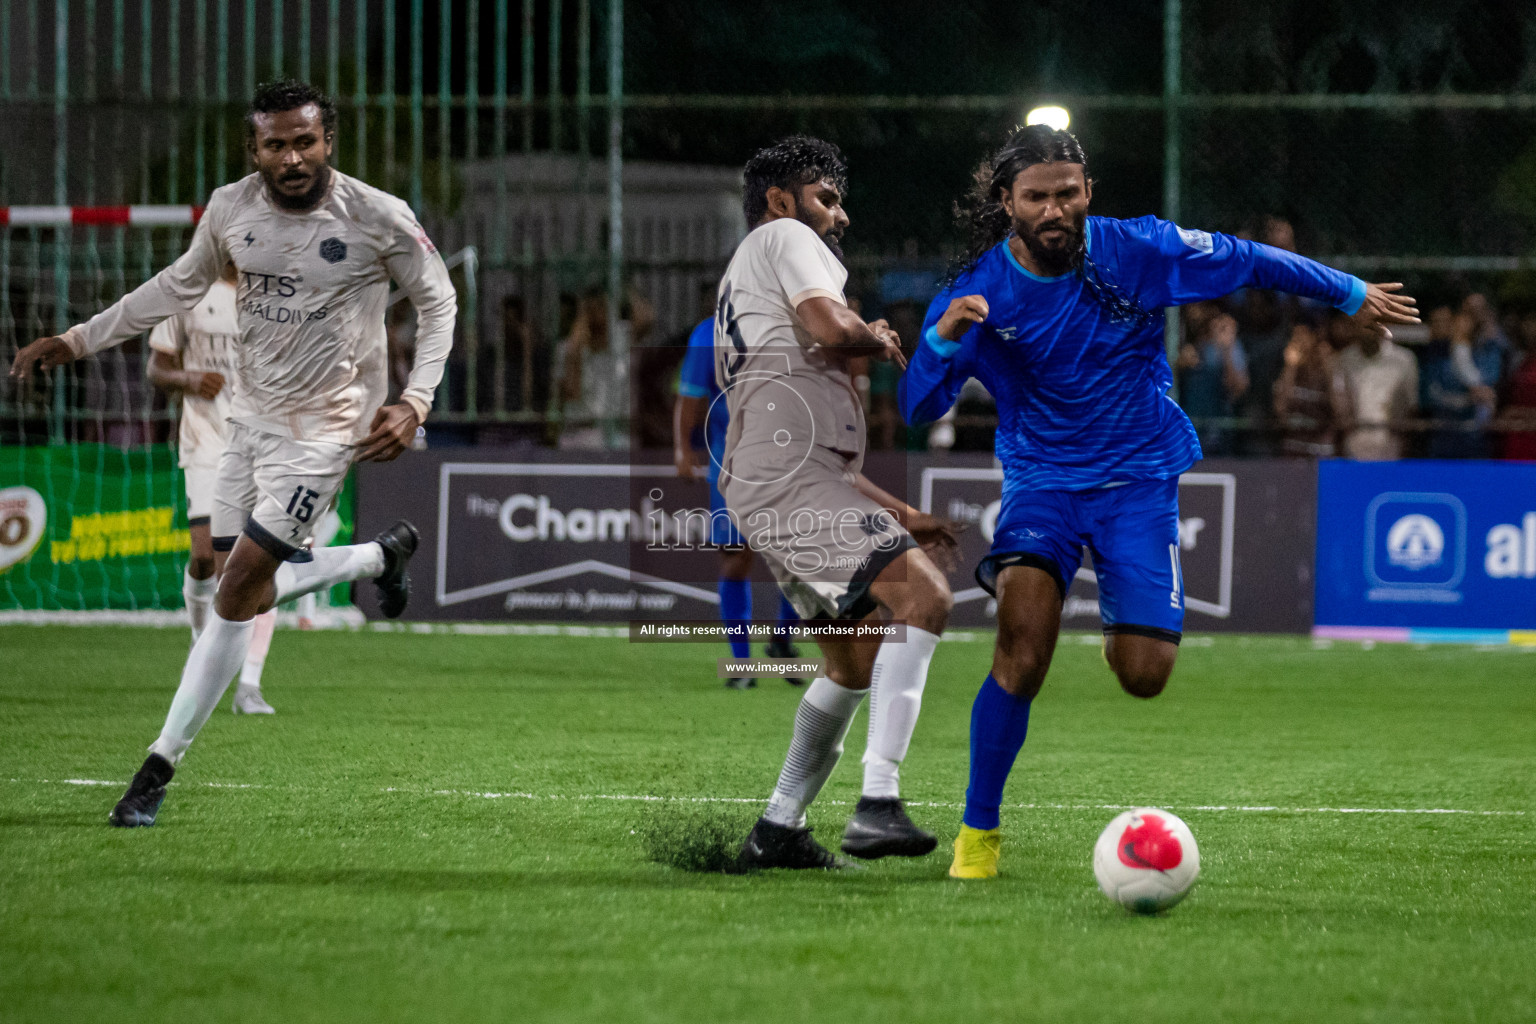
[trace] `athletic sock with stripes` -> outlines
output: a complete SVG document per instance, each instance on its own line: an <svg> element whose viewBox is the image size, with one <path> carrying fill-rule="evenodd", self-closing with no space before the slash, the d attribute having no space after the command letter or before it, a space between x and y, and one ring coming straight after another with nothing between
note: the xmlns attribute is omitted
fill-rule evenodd
<svg viewBox="0 0 1536 1024"><path fill-rule="evenodd" d="M804 828L806 823L806 810L827 780L842 754L844 738L865 691L845 689L826 677L818 677L808 687L797 711L791 745L777 785L764 813L766 820L785 827Z"/></svg>
<svg viewBox="0 0 1536 1024"><path fill-rule="evenodd" d="M900 796L899 767L907 752L917 721L929 668L940 638L934 633L908 625L904 642L882 642L873 664L871 676L868 740L863 760L864 770L863 796L875 798L896 798Z"/></svg>

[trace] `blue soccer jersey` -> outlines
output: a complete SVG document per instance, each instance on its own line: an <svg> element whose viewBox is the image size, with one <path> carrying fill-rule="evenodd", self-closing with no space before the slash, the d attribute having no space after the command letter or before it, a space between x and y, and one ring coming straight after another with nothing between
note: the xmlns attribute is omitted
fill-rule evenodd
<svg viewBox="0 0 1536 1024"><path fill-rule="evenodd" d="M707 475L712 484L718 479L721 469L719 460L723 456L728 425L728 410L726 401L715 401L721 394L715 375L714 358L714 335L715 321L712 317L699 323L689 335L688 349L682 364L678 392L682 396L702 399L706 402L707 416L704 429L705 443L709 456Z"/></svg>
<svg viewBox="0 0 1536 1024"><path fill-rule="evenodd" d="M706 476L709 488L711 520L710 539L713 544L730 547L744 544L719 490L720 460L724 453L729 417L727 401L719 400L721 392L715 377L714 329L716 320L712 317L701 322L690 334L688 348L681 369L678 391L680 396L703 399L707 409L704 436L707 457Z"/></svg>
<svg viewBox="0 0 1536 1024"><path fill-rule="evenodd" d="M1174 478L1202 456L1190 419L1167 394L1173 378L1165 353L1161 308L1217 298L1247 286L1284 291L1327 302L1353 314L1365 299L1365 282L1284 250L1220 234L1188 230L1153 216L1129 220L1088 217L1085 237L1092 272L1047 278L1026 271L1003 241L938 296L927 311L924 338L899 386L900 407L908 423L930 422L946 412L969 377L976 377L996 400L999 418L995 451L1005 471L1005 489L1084 490L1108 484ZM953 298L973 294L985 296L990 314L956 343L943 339L933 329ZM1104 295L1117 295L1144 312L1140 316L1113 313Z"/></svg>

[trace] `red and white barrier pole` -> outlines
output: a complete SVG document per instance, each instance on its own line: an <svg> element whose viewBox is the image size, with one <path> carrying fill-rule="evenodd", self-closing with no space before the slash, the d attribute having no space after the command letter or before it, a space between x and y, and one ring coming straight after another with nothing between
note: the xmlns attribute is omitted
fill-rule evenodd
<svg viewBox="0 0 1536 1024"><path fill-rule="evenodd" d="M191 226L197 223L205 209L201 206L180 205L87 206L0 206L0 226L27 227L109 226L160 227Z"/></svg>

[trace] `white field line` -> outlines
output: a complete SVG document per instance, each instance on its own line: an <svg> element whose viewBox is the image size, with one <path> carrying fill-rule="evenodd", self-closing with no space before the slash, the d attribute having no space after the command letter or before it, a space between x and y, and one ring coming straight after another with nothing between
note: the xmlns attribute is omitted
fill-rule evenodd
<svg viewBox="0 0 1536 1024"><path fill-rule="evenodd" d="M1455 815L1494 817L1525 817L1528 812L1521 810L1487 810L1448 808L1308 807L1270 805L1215 805L1088 803L1017 803L1002 805L1010 810L1123 810L1154 806L1173 811L1288 814ZM637 794L541 794L523 791L492 791L437 789L429 791L384 787L379 792L412 795L452 796L494 800L501 799L532 801L605 801L646 803L757 804L767 802L765 797L671 796ZM12 784L61 785L100 787L125 787L126 781L86 779L31 779L9 778ZM246 789L297 788L222 782L198 782L190 785L208 788ZM907 800L907 806L958 809L964 806L961 802ZM849 801L828 799L821 803L836 806L850 805Z"/></svg>

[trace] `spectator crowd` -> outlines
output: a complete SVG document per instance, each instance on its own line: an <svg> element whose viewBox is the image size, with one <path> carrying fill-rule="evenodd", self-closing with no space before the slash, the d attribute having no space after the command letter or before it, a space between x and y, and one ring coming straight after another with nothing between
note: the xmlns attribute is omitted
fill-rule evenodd
<svg viewBox="0 0 1536 1024"><path fill-rule="evenodd" d="M1184 308L1176 368L1180 403L1195 423L1207 455L1284 455L1389 460L1407 457L1536 459L1536 303L1523 310L1514 305L1501 314L1485 293L1470 290L1456 301L1430 303L1423 328L1402 330L1385 340L1341 312L1282 294L1249 289L1222 300ZM1271 218L1260 240L1292 250L1295 244L1288 223Z"/></svg>
<svg viewBox="0 0 1536 1024"><path fill-rule="evenodd" d="M1536 292L1528 303L1509 301L1501 311L1485 292L1467 289L1449 301L1421 301L1426 323L1383 339L1340 311L1290 295L1253 289L1182 308L1173 365L1179 403L1193 420L1207 456L1284 456L1386 460L1408 457L1536 459ZM558 324L550 323L550 341L516 294L502 300L499 319L478 346L472 382L462 349L456 351L445 384L449 410L463 410L458 419L439 417L438 442L457 427L466 443L526 443L570 449L669 448L672 401L688 330L673 335L658 329L656 311L633 287L622 298L619 323L609 326L607 296L600 290L560 297ZM895 403L900 370L889 364L858 360L850 369L866 404L871 448L992 450L996 407L979 383L970 381L950 414L937 424L911 427L902 422ZM911 351L919 344L925 304L916 293L887 295L878 310ZM1262 242L1295 251L1294 233L1285 219L1269 218L1254 235ZM410 318L404 308L390 322L396 366L408 366ZM698 289L696 318L712 316L713 286L704 280ZM871 280L871 295L890 290ZM923 277L898 271L895 278Z"/></svg>

